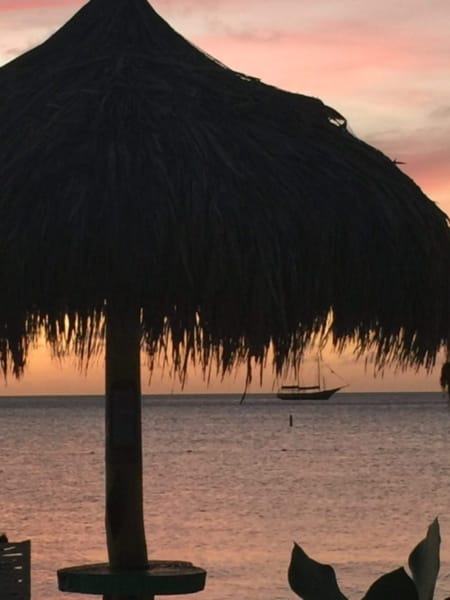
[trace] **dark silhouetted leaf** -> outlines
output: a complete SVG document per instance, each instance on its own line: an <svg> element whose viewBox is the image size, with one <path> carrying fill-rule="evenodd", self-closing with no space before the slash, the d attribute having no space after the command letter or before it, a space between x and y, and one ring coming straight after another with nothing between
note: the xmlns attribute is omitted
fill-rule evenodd
<svg viewBox="0 0 450 600"><path fill-rule="evenodd" d="M338 587L334 570L331 566L322 564L310 558L298 544L294 543L288 573L288 579L291 589L304 600L347 600L345 596L341 593Z"/></svg>
<svg viewBox="0 0 450 600"><path fill-rule="evenodd" d="M439 548L440 550L440 533L438 519L436 518L431 524L428 529L426 537L418 544L410 554L408 563L411 570L413 579L417 588L419 600L432 600L440 565Z"/></svg>
<svg viewBox="0 0 450 600"><path fill-rule="evenodd" d="M399 568L384 575L374 582L362 600L420 600L414 583L403 568Z"/></svg>

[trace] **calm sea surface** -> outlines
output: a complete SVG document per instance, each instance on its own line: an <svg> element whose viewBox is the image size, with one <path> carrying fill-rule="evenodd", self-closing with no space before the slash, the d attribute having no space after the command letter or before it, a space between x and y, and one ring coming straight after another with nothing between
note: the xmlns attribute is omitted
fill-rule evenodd
<svg viewBox="0 0 450 600"><path fill-rule="evenodd" d="M187 560L208 570L207 589L196 597L202 600L283 600L295 597L288 587L286 573L294 539L314 558L334 565L341 588L350 599L360 599L376 577L406 563L410 551L425 534L428 524L438 515L442 532L441 568L436 597L441 600L450 593L450 412L446 397L440 393L341 394L326 402L284 402L267 395L249 396L241 407L238 396L146 396L143 411L146 526L150 558ZM56 569L106 560L103 520L104 499L103 478L103 400L97 397L4 398L0 398L0 528L13 540L32 539L32 600L80 599L87 597L57 592Z"/></svg>

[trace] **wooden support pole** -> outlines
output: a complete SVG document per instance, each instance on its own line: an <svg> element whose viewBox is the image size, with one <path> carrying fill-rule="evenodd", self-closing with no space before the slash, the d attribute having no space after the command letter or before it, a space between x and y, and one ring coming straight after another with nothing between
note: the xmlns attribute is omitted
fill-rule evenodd
<svg viewBox="0 0 450 600"><path fill-rule="evenodd" d="M109 564L112 569L148 569L148 563L143 514L143 485L142 460L140 361L140 342L141 338L139 306L119 299L109 299L107 306L106 335L106 362L105 367L106 381L105 442L106 505L106 532ZM107 596L108 600L115 597Z"/></svg>

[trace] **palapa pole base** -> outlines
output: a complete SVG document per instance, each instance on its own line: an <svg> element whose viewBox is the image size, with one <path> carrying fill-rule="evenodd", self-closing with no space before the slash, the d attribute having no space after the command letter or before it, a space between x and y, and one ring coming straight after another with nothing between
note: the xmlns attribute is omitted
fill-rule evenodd
<svg viewBox="0 0 450 600"><path fill-rule="evenodd" d="M154 560L149 562L149 568L145 570L115 570L110 568L108 564L96 564L71 567L58 570L58 587L60 591L81 594L102 595L104 600L152 600L155 596L164 595L179 595L195 593L204 590L206 579L206 570L193 566L191 562Z"/></svg>

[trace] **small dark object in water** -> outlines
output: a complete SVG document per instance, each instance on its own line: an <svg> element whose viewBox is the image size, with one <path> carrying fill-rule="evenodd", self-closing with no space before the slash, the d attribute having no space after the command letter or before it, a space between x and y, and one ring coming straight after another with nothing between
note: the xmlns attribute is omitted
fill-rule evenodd
<svg viewBox="0 0 450 600"><path fill-rule="evenodd" d="M5 533L0 533L0 543L8 543L8 539Z"/></svg>

